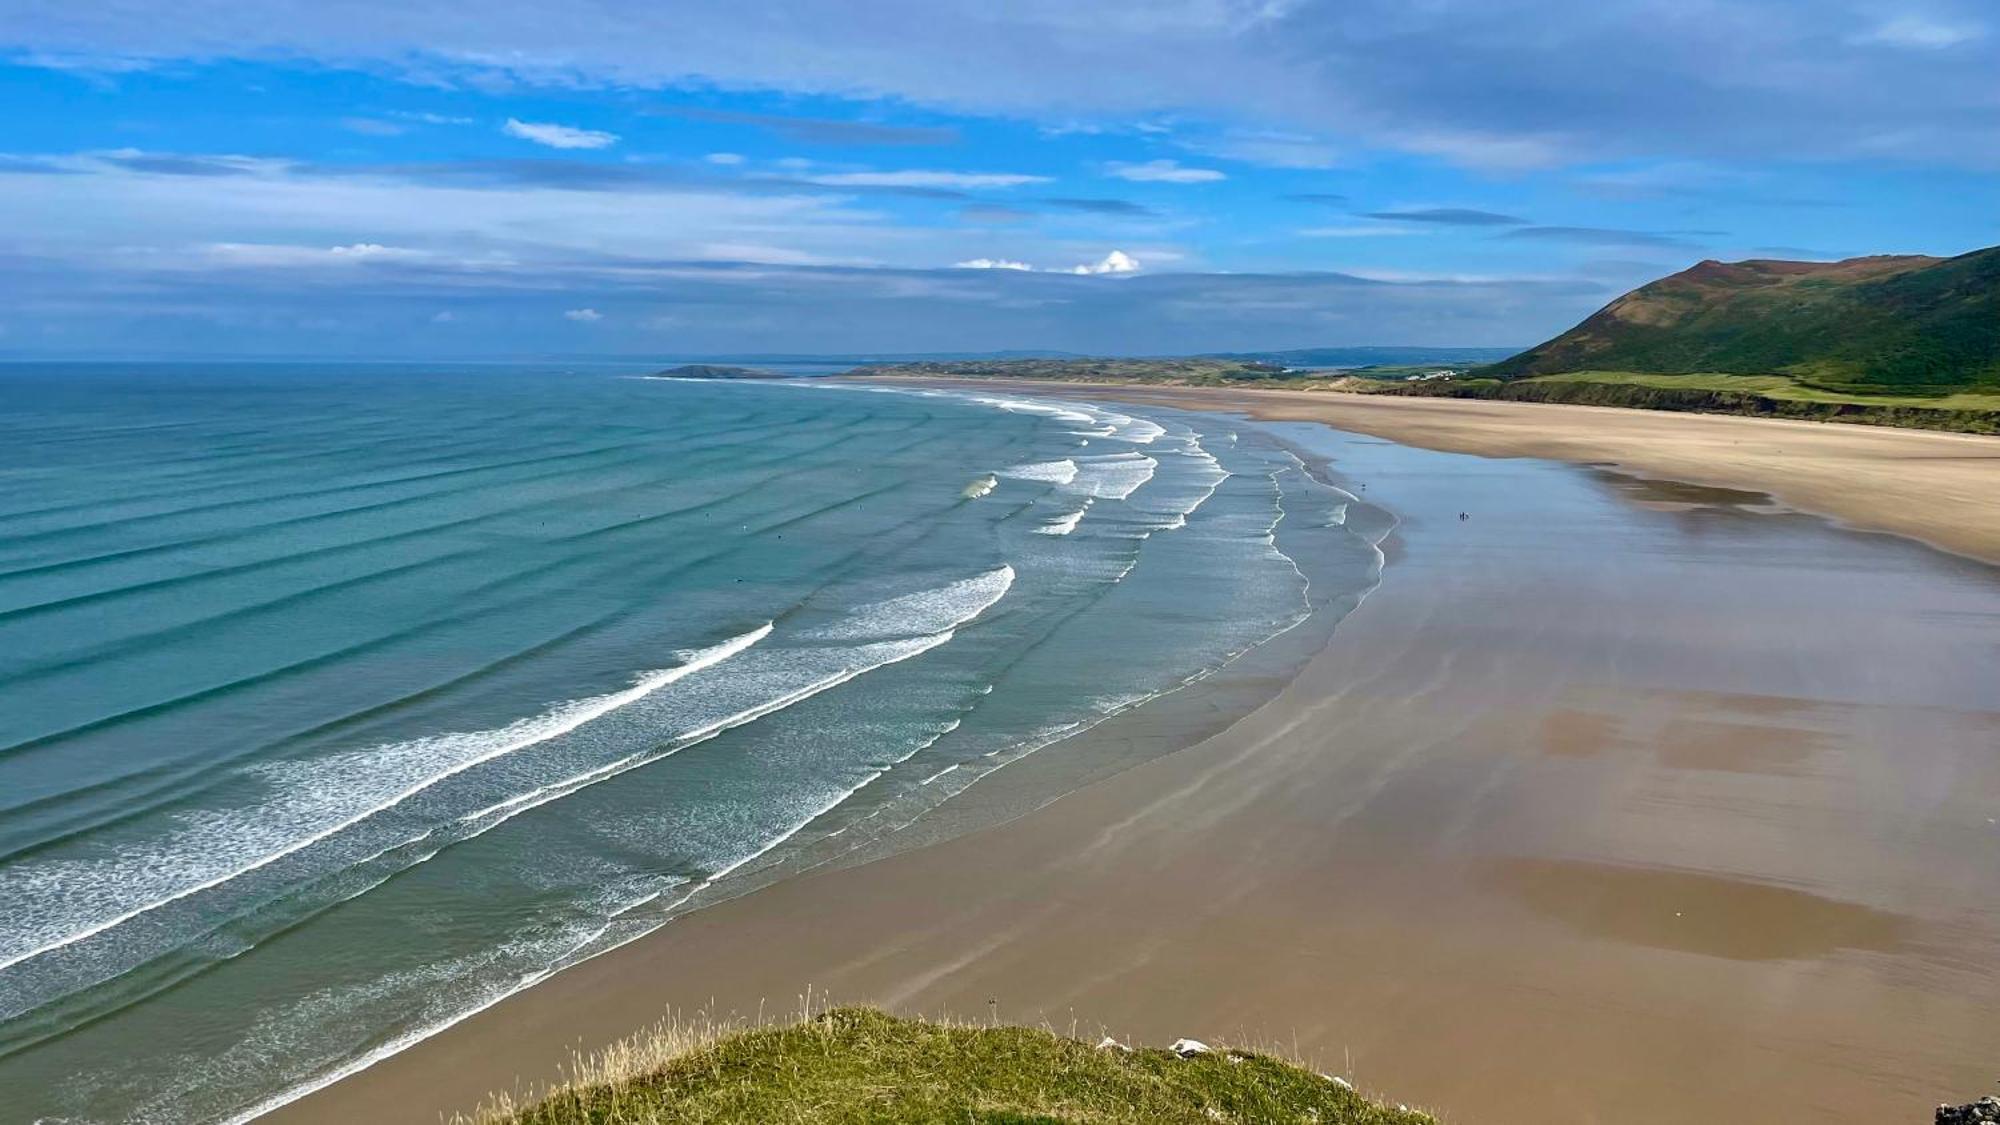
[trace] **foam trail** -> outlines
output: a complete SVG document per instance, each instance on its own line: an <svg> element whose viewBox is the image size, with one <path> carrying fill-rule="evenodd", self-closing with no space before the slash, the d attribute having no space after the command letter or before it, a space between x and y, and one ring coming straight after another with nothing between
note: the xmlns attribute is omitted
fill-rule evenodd
<svg viewBox="0 0 2000 1125"><path fill-rule="evenodd" d="M494 731L440 735L336 757L329 762L313 764L321 775L328 763L344 769L365 757L394 755L433 763L440 748L479 746L477 752L399 789L364 808L343 815L282 846L179 889L22 950L0 954L0 971L94 936L160 908L231 881L283 859L400 804L444 780L479 765L561 735L649 695L693 673L718 664L754 646L770 634L774 625L769 624L691 655L684 664L644 674L625 690L563 704L544 714ZM239 834L242 826L236 818L215 817L208 824L220 832L203 832L199 826L182 834L180 854L205 855L222 842ZM66 870L38 879L21 879L30 898L65 892L62 886L48 886L77 865L64 864ZM311 808L318 777L294 789L309 813L329 810ZM117 861L96 861L87 866L125 867ZM109 871L109 875L129 879L130 871ZM221 839L202 840L209 834Z"/></svg>

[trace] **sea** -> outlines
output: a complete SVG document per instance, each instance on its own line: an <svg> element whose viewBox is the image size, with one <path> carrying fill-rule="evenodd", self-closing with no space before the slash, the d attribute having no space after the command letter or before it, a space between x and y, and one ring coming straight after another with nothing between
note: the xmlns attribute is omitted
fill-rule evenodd
<svg viewBox="0 0 2000 1125"><path fill-rule="evenodd" d="M0 376L0 1122L184 1122L250 1120L707 902L896 840L1013 764L1073 753L1106 720L1223 681L1247 654L1352 607L1380 578L1382 526L1349 520L1358 500L1277 439L1229 418L974 390L848 384L822 378L695 382L645 377L644 364L9 364Z"/></svg>

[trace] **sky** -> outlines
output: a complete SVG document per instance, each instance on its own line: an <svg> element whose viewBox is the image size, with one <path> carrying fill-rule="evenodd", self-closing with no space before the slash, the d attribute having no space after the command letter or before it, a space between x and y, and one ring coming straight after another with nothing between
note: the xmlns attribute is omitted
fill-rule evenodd
<svg viewBox="0 0 2000 1125"><path fill-rule="evenodd" d="M1560 331L1627 289L1709 258L1835 258L1875 253L1958 254L2000 242L2000 4L1982 0L775 0L736 2L342 0L0 0L0 354L19 357L841 354L1038 349L1134 354L1360 345L1525 346Z"/></svg>

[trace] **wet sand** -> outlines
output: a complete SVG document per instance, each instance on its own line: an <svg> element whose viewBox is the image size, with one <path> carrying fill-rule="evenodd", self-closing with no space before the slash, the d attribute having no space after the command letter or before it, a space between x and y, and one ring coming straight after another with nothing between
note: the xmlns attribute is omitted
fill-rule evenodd
<svg viewBox="0 0 2000 1125"><path fill-rule="evenodd" d="M1128 386L1095 389L1072 383L985 379L921 380L917 382L989 389L1004 386L1054 395L1099 395L1133 403L1155 403L1193 410L1225 410L1264 420L1313 421L1425 448L1498 457L1531 457L1617 467L1637 476L1769 493L1785 504L1863 528L1890 532L1985 561L2000 561L2000 437L1855 425L1602 407L1315 392Z"/></svg>
<svg viewBox="0 0 2000 1125"><path fill-rule="evenodd" d="M1455 1122L1519 1125L1781 1120L1923 1121L1934 1103L1986 1093L2000 1063L2000 571L1887 536L1854 534L1779 507L1740 471L1713 490L1531 459L1500 460L1433 452L1295 423L1272 426L1400 518L1383 582L1275 699L1188 750L1135 767L1003 825L858 866L800 877L705 910L555 978L273 1116L278 1121L430 1121L491 1089L546 1081L573 1044L595 1045L649 1023L668 1007L744 1013L789 1008L808 985L844 1001L1005 1018L1161 1043L1178 1036L1272 1043Z"/></svg>

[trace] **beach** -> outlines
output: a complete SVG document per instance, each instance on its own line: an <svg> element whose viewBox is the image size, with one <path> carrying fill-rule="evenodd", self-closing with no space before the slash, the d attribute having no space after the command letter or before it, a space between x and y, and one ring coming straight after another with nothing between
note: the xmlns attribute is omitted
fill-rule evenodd
<svg viewBox="0 0 2000 1125"><path fill-rule="evenodd" d="M703 909L554 977L266 1118L272 1121L432 1121L495 1090L549 1082L571 1048L599 1046L678 1009L753 1016L796 1008L803 992L908 1011L1036 1023L1158 1045L1178 1036L1270 1045L1453 1122L1909 1121L1989 1089L2000 1054L2000 708L2000 496L1990 487L2000 442L1947 435L1538 405L1195 390L1058 386L1034 391L1144 407L1250 413L1335 482L1396 518L1380 585L1249 714L1015 818L909 850L795 877ZM1141 706L1092 732L1099 746L1157 744L1195 726L1200 684L1169 710ZM1027 793L1064 767L1062 743L997 772L988 784Z"/></svg>

